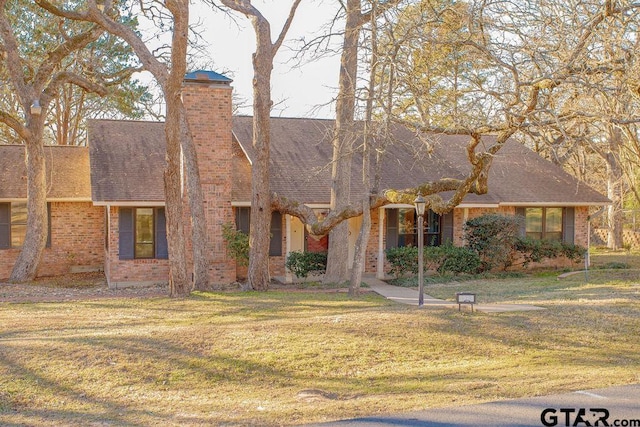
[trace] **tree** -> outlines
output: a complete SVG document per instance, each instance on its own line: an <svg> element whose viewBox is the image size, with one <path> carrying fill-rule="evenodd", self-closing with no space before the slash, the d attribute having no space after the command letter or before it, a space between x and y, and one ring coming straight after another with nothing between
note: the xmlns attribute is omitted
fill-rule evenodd
<svg viewBox="0 0 640 427"><path fill-rule="evenodd" d="M555 161L606 193L613 203L607 208L608 246L612 248L622 248L622 211L625 193L630 190L637 195L634 170L640 154L637 129L639 107L637 89L637 57L638 5L628 2L607 2L597 10L582 0L559 5L550 11L539 6L521 19L530 22L546 22L545 37L532 38L545 53L544 64L559 64L567 61L567 25L578 27L584 22L598 22L598 28L594 30L585 45L585 53L575 57L565 71L566 76L561 85L548 94L546 109L539 112L526 131L528 136L537 143L537 148ZM538 57L539 68L543 67L542 58Z"/></svg>
<svg viewBox="0 0 640 427"><path fill-rule="evenodd" d="M24 141L26 151L28 200L27 201L27 230L23 245L10 277L10 281L23 282L34 278L46 243L48 224L46 198L47 188L43 139L46 115L61 86L72 83L86 91L105 95L106 91L103 86L81 75L66 70L60 66L70 56L83 49L102 35L102 31L98 26L89 25L67 30L61 43L47 50L45 55L35 58L25 58L22 54L18 36L24 29L14 28L7 12L19 6L5 0L0 0L0 35L2 42L0 49L5 59L3 65L15 99L22 113L22 117L11 110L0 111L0 122L9 127ZM61 24L60 29L66 29Z"/></svg>
<svg viewBox="0 0 640 427"><path fill-rule="evenodd" d="M202 192L195 148L180 95L181 84L186 72L186 63L189 29L189 3L178 0L167 0L162 8L155 2L146 6L141 3L142 13L147 13L150 19L163 22L170 21L171 34L170 57L170 67L162 56L156 57L139 35L124 23L110 0L104 2L103 12L99 9L94 1L90 1L87 9L69 10L58 7L46 0L36 0L37 4L56 15L75 20L95 23L108 32L125 40L135 52L145 69L153 75L162 91L166 102L167 115L165 123L166 146L166 167L164 175L170 272L170 295L176 297L188 295L194 285L200 290L208 287L207 245L206 228ZM187 269L180 173L180 153L184 155L187 189L192 225L192 239L195 283L191 283Z"/></svg>
<svg viewBox="0 0 640 427"><path fill-rule="evenodd" d="M252 191L249 240L250 248L248 274L249 285L256 290L267 290L270 282L269 269L269 243L271 216L272 211L269 172L270 142L270 116L272 104L271 93L271 76L274 58L285 38L301 0L294 0L286 21L275 43L271 38L271 31L269 22L258 9L253 6L250 0L221 0L222 4L250 18L255 32L256 40L256 51L253 55L253 67L254 71L253 86L253 146L255 150L255 158L252 164Z"/></svg>

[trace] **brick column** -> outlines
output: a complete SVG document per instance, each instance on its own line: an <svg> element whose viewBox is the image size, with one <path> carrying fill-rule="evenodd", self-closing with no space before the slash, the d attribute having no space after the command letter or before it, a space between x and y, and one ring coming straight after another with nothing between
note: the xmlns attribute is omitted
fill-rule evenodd
<svg viewBox="0 0 640 427"><path fill-rule="evenodd" d="M211 284L215 285L231 283L236 280L236 270L235 261L228 256L225 243L222 237L222 224L235 221L231 204L232 190L232 93L231 80L216 73L203 71L198 71L186 75L183 86L182 95L192 136L196 147L204 200L204 205L208 235L208 244L210 264L209 268Z"/></svg>

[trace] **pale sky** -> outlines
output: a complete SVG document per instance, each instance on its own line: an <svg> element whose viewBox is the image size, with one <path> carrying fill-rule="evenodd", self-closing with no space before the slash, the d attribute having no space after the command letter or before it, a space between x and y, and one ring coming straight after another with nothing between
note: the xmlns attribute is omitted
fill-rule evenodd
<svg viewBox="0 0 640 427"><path fill-rule="evenodd" d="M309 39L320 33L324 24L334 16L337 5L334 0L302 0L285 43L276 56L272 78L272 99L276 105L272 112L272 116L334 118L334 105L315 108L323 104L330 103L335 96L339 69L339 57L326 58L315 62L302 64L299 68L294 68L291 49L294 40L303 37ZM251 104L253 70L251 60L252 54L255 50L255 35L249 19L234 12L235 23L221 12L194 5L191 13L192 23L200 20L206 43L210 45L209 54L214 61L217 72L228 70L233 71L233 85L235 92ZM277 37L289 11L292 0L253 0L253 4L270 21L273 41ZM252 114L251 108L241 110L241 114Z"/></svg>

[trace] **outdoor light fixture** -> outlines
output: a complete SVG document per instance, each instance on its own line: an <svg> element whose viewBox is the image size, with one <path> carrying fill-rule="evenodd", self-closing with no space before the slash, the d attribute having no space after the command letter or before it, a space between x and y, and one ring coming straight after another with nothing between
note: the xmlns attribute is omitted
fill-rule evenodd
<svg viewBox="0 0 640 427"><path fill-rule="evenodd" d="M424 300L423 259L424 236L423 232L424 224L424 217L426 205L426 201L419 192L414 202L416 213L418 217L418 277L419 287L418 306L424 306Z"/></svg>
<svg viewBox="0 0 640 427"><path fill-rule="evenodd" d="M30 111L32 115L40 115L42 111L42 107L41 107L38 99L35 99L31 105L30 107Z"/></svg>

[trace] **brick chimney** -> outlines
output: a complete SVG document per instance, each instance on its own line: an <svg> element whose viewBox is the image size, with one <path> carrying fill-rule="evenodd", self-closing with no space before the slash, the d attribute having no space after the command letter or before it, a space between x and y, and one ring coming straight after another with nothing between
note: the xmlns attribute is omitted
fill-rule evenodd
<svg viewBox="0 0 640 427"><path fill-rule="evenodd" d="M208 235L210 264L209 268L211 284L228 284L236 280L236 271L235 260L229 257L226 250L226 245L222 236L222 224L232 223L234 219L231 202L232 194L232 94L231 79L211 71L195 71L186 75L183 84L182 95L192 136L196 147L204 200L204 205Z"/></svg>

